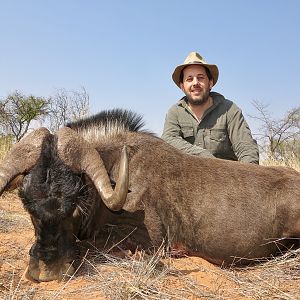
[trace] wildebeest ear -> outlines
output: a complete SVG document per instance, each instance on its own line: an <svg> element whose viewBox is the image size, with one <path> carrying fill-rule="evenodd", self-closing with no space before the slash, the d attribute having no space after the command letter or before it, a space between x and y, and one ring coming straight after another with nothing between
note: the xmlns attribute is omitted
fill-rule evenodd
<svg viewBox="0 0 300 300"><path fill-rule="evenodd" d="M20 174L22 175L19 175L13 179L13 180L9 182L5 189L5 191L11 191L15 189L20 187L22 184L24 177L24 175Z"/></svg>

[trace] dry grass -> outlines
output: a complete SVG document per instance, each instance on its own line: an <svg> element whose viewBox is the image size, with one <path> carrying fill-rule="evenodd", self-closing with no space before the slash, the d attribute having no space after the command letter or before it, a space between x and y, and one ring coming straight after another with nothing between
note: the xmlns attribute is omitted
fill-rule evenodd
<svg viewBox="0 0 300 300"><path fill-rule="evenodd" d="M82 274L89 274L88 276L92 277L94 284L85 288L86 292L92 292L98 289L109 299L186 299L181 290L164 288L164 282L167 276L173 273L171 268L161 263L161 252L159 251L152 256L145 255L143 252L135 255L122 258L96 251L86 259L81 271ZM102 264L99 264L99 259L102 260Z"/></svg>
<svg viewBox="0 0 300 300"><path fill-rule="evenodd" d="M270 158L265 160L261 162L262 165L269 166L280 166L289 167L294 169L299 172L300 172L300 161L294 156L290 156L290 157L284 160L277 160L273 158Z"/></svg>
<svg viewBox="0 0 300 300"><path fill-rule="evenodd" d="M300 250L291 250L283 255L251 267L222 269L203 264L202 260L190 259L189 266L195 274L200 273L206 278L211 278L215 284L194 277L185 268L175 267L180 260L169 257L162 246L154 255L148 255L143 252L138 252L132 255L120 249L112 255L97 249L90 243L89 247L82 245L85 252L81 263L74 276L67 278L62 282L54 284L51 289L45 289L45 284L29 284L24 281L24 268L15 267L19 264L11 258L2 262L17 265L5 274L6 281L0 279L0 298L5 300L28 299L77 299L81 298L88 299L110 299L114 300L137 299L244 299L299 299L300 291ZM27 254L21 246L15 251L22 254L21 260L26 261ZM79 293L86 296L77 297Z"/></svg>
<svg viewBox="0 0 300 300"><path fill-rule="evenodd" d="M166 260L159 252L152 256L148 256L143 253L136 256L121 258L98 251L93 250L92 253L87 253L75 275L70 278L66 278L64 282L55 285L54 289L43 291L38 284L29 287L23 280L24 273L21 274L14 270L6 276L7 280L6 284L0 282L0 298L5 300L28 299L77 299L78 292L78 286L80 286L80 293L84 299L110 299L114 300L137 299L200 299L204 298L215 299L225 299L220 297L209 291L200 284L177 271L170 266L161 262ZM174 284L175 279L181 283Z"/></svg>
<svg viewBox="0 0 300 300"><path fill-rule="evenodd" d="M228 277L232 280L239 286L238 290L239 294L252 299L300 299L300 249L295 250L290 250L283 255L269 260L264 263L258 264L254 266L237 269L227 270Z"/></svg>

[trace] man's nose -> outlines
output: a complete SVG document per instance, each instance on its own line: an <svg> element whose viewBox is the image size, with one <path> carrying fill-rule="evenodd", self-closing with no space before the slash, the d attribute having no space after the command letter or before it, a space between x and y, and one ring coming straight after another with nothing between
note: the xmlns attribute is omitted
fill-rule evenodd
<svg viewBox="0 0 300 300"><path fill-rule="evenodd" d="M199 83L199 81L197 77L194 77L192 83L194 85L198 85Z"/></svg>

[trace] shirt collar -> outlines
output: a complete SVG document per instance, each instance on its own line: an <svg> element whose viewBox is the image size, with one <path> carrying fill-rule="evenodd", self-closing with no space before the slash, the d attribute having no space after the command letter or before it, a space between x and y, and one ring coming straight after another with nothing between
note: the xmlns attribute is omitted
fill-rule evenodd
<svg viewBox="0 0 300 300"><path fill-rule="evenodd" d="M213 105L206 110L203 115L202 119L210 112L216 108L216 107L220 105L220 103L224 101L224 96L218 93L214 92L210 92L210 96L212 97L213 101ZM177 102L177 105L182 107L186 109L187 111L193 115L189 108L187 101L186 95Z"/></svg>

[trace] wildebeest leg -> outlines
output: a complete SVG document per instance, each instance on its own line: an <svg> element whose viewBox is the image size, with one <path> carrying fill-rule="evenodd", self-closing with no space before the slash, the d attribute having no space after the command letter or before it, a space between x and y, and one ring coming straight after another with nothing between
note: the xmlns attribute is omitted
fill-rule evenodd
<svg viewBox="0 0 300 300"><path fill-rule="evenodd" d="M162 243L166 241L167 237L167 233L161 220L156 210L155 206L150 204L151 205L146 205L145 210L145 214L144 223L149 235L154 248L160 247Z"/></svg>
<svg viewBox="0 0 300 300"><path fill-rule="evenodd" d="M288 186L283 189L282 196L282 202L278 202L276 220L276 228L278 228L278 231L276 235L280 237L280 243L283 244L285 249L296 248L300 246L300 196L299 183L296 176L293 180L290 180ZM287 208L286 204L289 199L298 199L295 201L290 201ZM295 175L299 175L299 173Z"/></svg>
<svg viewBox="0 0 300 300"><path fill-rule="evenodd" d="M292 221L287 223L287 229L284 231L283 236L286 237L288 243L288 247L290 248L299 247L300 243L300 215L297 219L297 216L293 216Z"/></svg>

